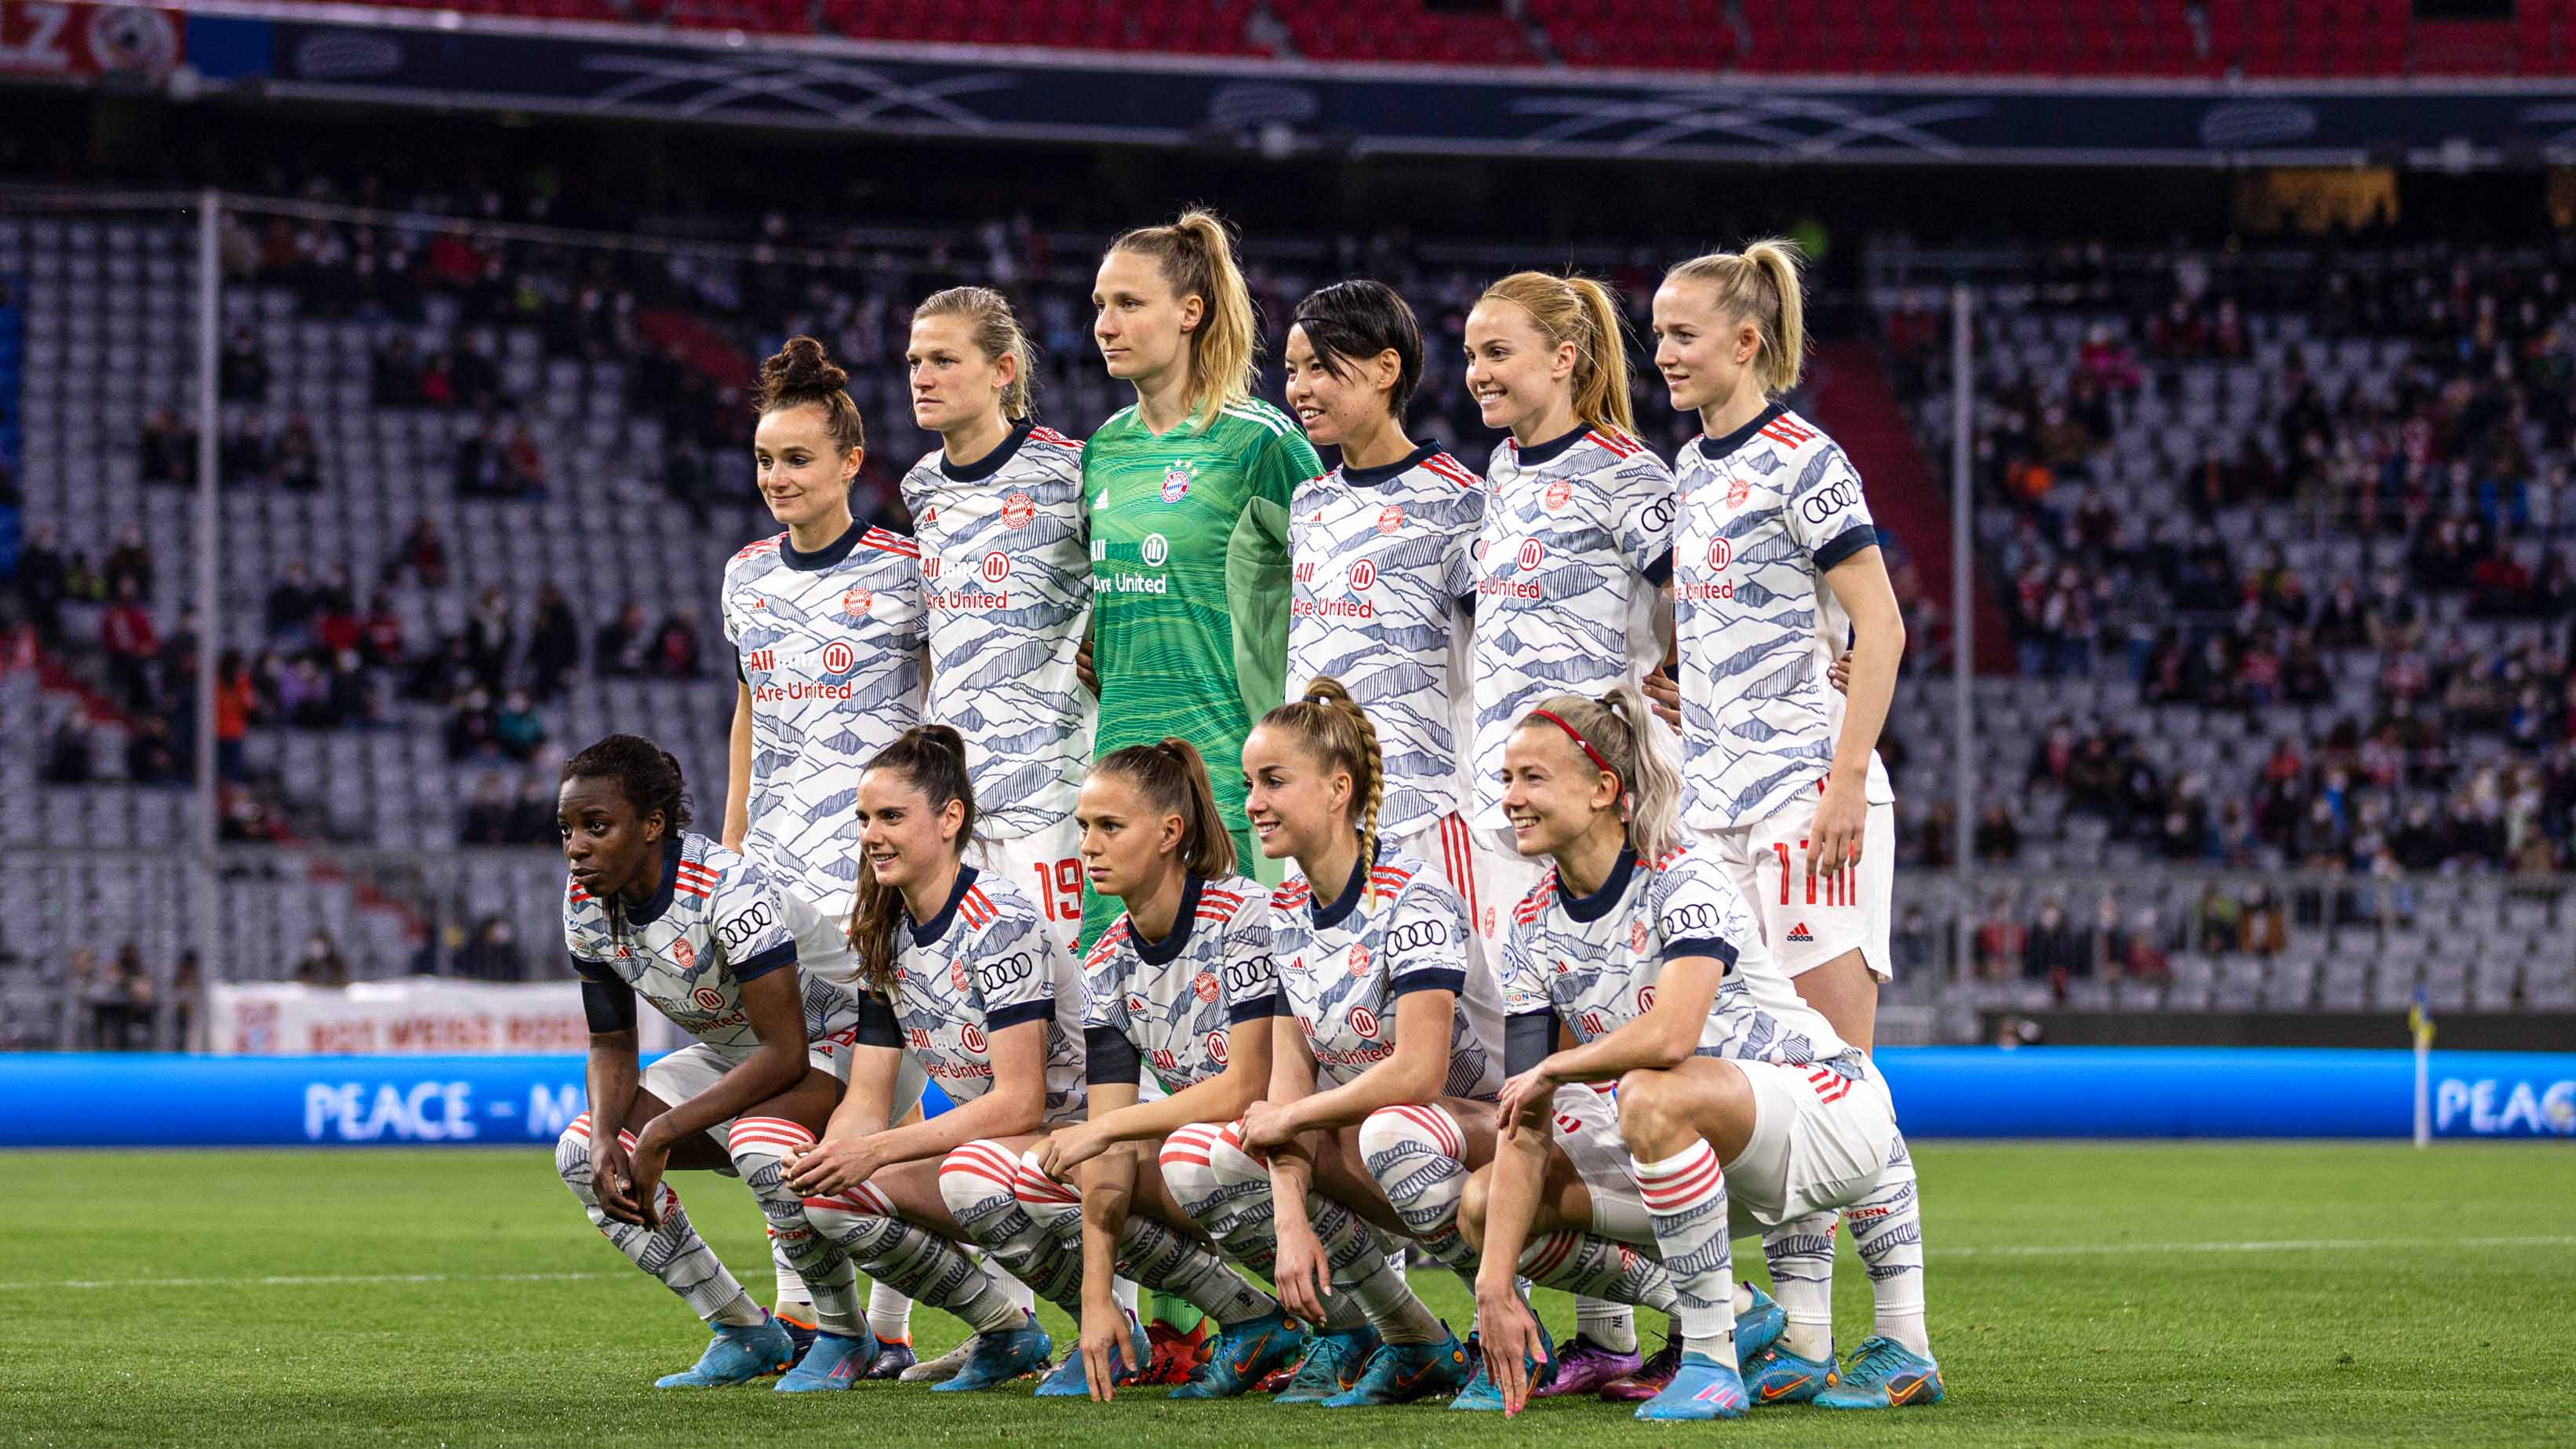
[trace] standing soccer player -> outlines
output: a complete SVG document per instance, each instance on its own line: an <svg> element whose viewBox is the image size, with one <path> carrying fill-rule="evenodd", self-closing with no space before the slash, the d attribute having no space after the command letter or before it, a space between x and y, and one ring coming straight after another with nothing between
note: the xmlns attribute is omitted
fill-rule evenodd
<svg viewBox="0 0 2576 1449"><path fill-rule="evenodd" d="M931 662L926 712L965 738L982 821L983 871L1028 892L1070 949L1079 931L1083 888L1072 805L1092 752L1093 702L1078 680L1076 657L1089 620L1092 588L1080 442L1035 423L1031 392L1033 352L1007 299L987 287L956 287L932 295L914 311L907 357L916 423L943 439L904 476L902 490L920 548Z"/></svg>
<svg viewBox="0 0 2576 1449"><path fill-rule="evenodd" d="M1794 247L1771 240L1686 262L1671 270L1654 300L1658 363L1676 408L1699 412L1703 431L1679 460L1683 507L1674 573L1682 665L1677 705L1688 765L1684 823L1711 846L1754 912L1779 967L1846 1042L1870 1049L1879 983L1889 977L1889 923L1895 848L1892 787L1875 750L1903 650L1904 631L1859 478L1838 445L1777 399L1797 383L1803 352L1803 302ZM1747 1388L1760 1399L1863 1409L1938 1401L1941 1382L1925 1329L1921 1231L1914 1170L1901 1136L1895 1137L1879 1189L1844 1212L1871 1278L1877 1308L1873 1335L1838 1369L1831 1337L1832 1214L1781 1224L1765 1242L1789 1330L1779 1344L1747 1365ZM1832 689L1827 673L1850 639L1848 697Z"/></svg>
<svg viewBox="0 0 2576 1449"><path fill-rule="evenodd" d="M797 1349L784 1328L752 1301L696 1232L663 1175L666 1169L729 1169L740 1175L770 1219L774 1245L801 1269L818 1310L820 1333L779 1391L839 1387L861 1342L854 1273L846 1256L808 1229L798 1195L784 1184L783 1159L811 1141L841 1101L860 1024L853 961L842 933L758 864L692 831L678 762L641 737L615 734L579 752L562 768L558 822L568 873L563 928L592 1031L587 1079L589 1107L558 1140L558 1173L608 1239L710 1323L714 1337L693 1369L658 1380L658 1387L722 1387L787 1368ZM696 1040L639 1072L636 1000L639 994Z"/></svg>
<svg viewBox="0 0 2576 1449"><path fill-rule="evenodd" d="M1287 512L1295 488L1324 471L1302 432L1280 409L1252 397L1259 345L1257 319L1225 225L1211 213L1190 210L1171 224L1133 229L1112 242L1096 274L1094 334L1110 376L1133 384L1137 401L1102 424L1084 446L1081 475L1091 514L1094 605L1092 657L1100 701L1096 747L1102 753L1171 736L1189 739L1206 759L1235 761L1254 719L1282 700L1291 580ZM1259 860L1244 818L1241 780L1228 770L1216 782L1218 802L1242 860ZM1081 940L1089 944L1118 912L1114 902L1087 891Z"/></svg>
<svg viewBox="0 0 2576 1449"><path fill-rule="evenodd" d="M1404 412L1422 371L1421 339L1413 312L1395 292L1376 281L1354 280L1322 288L1299 303L1285 343L1286 400L1313 443L1340 447L1340 466L1297 487L1289 513L1294 582L1287 657L1295 678L1341 678L1380 734L1386 775L1380 830L1400 852L1434 863L1476 917L1475 875L1463 808L1468 794L1460 767L1476 568L1474 549L1485 519L1488 496L1481 479L1432 441L1417 445L1405 434Z"/></svg>
<svg viewBox="0 0 2576 1449"><path fill-rule="evenodd" d="M1614 299L1602 283L1521 271L1490 286L1466 319L1467 383L1485 424L1510 431L1493 453L1486 472L1492 494L1479 544L1472 754L1475 925L1489 955L1498 954L1514 907L1535 886L1541 868L1516 851L1501 800L1503 753L1514 726L1538 699L1569 691L1597 697L1621 682L1635 688L1670 652L1669 582L1675 493L1671 471L1633 435L1625 331ZM1578 1331L1551 1392L1580 1392L1616 1383L1641 1365L1632 1312L1622 1304L1578 1299Z"/></svg>
<svg viewBox="0 0 2576 1449"><path fill-rule="evenodd" d="M753 455L763 499L787 532L745 547L726 565L721 618L740 659L723 842L762 864L830 921L848 917L859 864L854 796L863 764L920 718L924 629L918 550L912 539L855 521L849 506L850 486L865 456L864 427L841 370L812 337L796 337L762 365ZM889 1377L911 1366L908 1302L881 1285L871 1289L869 1319L880 1344L867 1375ZM778 1315L805 1336L813 1322L813 1309L791 1262L776 1256ZM898 1112L909 1112L921 1094L919 1070L906 1070Z"/></svg>

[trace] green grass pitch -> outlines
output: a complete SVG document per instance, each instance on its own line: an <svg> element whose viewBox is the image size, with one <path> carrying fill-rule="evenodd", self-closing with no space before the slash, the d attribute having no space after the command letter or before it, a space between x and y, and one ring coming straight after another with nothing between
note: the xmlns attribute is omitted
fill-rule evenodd
<svg viewBox="0 0 2576 1449"><path fill-rule="evenodd" d="M1335 1446L1797 1444L2576 1444L2576 1153L2563 1143L2404 1146L2284 1143L1993 1145L1929 1142L1917 1146L1927 1206L1931 1324L1951 1401L1874 1417L1774 1408L1733 1424L1650 1427L1598 1401L1544 1404L1512 1422L1424 1406L1347 1412L1164 1402L1161 1391L1129 1391L1114 1406L1034 1402L1021 1390L955 1397L887 1384L787 1401L760 1388L672 1395L648 1384L693 1360L704 1335L683 1308L606 1246L580 1217L543 1151L0 1153L0 1445L914 1445ZM689 1173L676 1179L702 1229L762 1298L769 1284L757 1213L735 1182ZM1868 1331L1867 1286L1846 1240L1836 1312L1846 1348ZM1466 1302L1457 1284L1417 1272L1416 1283L1456 1323ZM954 1341L956 1322L924 1309L916 1325L926 1350ZM1542 1295L1552 1325L1571 1324L1565 1299ZM1737 1263L1758 1281L1758 1249L1744 1243Z"/></svg>

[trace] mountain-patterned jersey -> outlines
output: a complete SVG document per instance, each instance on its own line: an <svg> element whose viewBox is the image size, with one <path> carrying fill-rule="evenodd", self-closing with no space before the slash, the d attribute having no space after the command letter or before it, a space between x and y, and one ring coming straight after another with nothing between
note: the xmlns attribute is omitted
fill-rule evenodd
<svg viewBox="0 0 2576 1449"><path fill-rule="evenodd" d="M1137 937L1129 915L1122 913L1093 945L1083 969L1087 1080L1135 1085L1148 1070L1168 1095L1221 1074L1227 1066L1232 1027L1247 1022L1263 1022L1285 1010L1271 946L1270 889L1241 876L1204 879L1190 875L1172 929L1157 943Z"/></svg>
<svg viewBox="0 0 2576 1449"><path fill-rule="evenodd" d="M1434 871L1413 856L1388 848L1382 838L1365 843L1365 860L1336 900L1319 901L1302 875L1293 875L1272 897L1272 949L1289 1011L1298 1019L1316 1063L1319 1088L1339 1087L1395 1053L1397 998L1418 990L1446 990L1456 995L1443 1095L1493 1101L1502 1087L1502 1001L1490 967L1467 946L1471 930L1460 896Z"/></svg>

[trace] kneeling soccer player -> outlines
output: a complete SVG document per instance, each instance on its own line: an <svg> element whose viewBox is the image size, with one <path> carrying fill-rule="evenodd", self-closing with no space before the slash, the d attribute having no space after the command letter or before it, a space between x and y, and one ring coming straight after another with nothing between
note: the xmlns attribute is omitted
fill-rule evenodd
<svg viewBox="0 0 2576 1449"><path fill-rule="evenodd" d="M1507 747L1508 808L1522 850L1553 855L1557 867L1518 913L1506 960L1507 992L1523 1020L1545 1010L1580 1041L1512 1076L1496 1107L1513 1138L1481 1210L1487 1262L1511 1263L1551 1184L1537 1145L1555 1095L1565 1084L1614 1081L1630 1171L1656 1246L1678 1291L1682 1349L1670 1384L1636 1411L1643 1420L1739 1417L1749 1406L1738 1363L1736 1286L1731 1279L1729 1178L1750 1221L1765 1230L1862 1201L1878 1187L1897 1135L1892 1100L1866 1054L1842 1041L1777 968L1746 905L1713 855L1677 840L1677 775L1644 737L1642 708L1622 691L1614 710L1574 696L1552 700L1523 719ZM1490 1363L1505 1376L1535 1333L1501 1269L1480 1274L1479 1297ZM1583 1187L1597 1199L1607 1178L1587 1173ZM1766 1311L1760 1336L1776 1337L1782 1325ZM1500 1383L1507 1405L1526 1390ZM1558 1180L1558 1212L1572 1196ZM1920 1390L1938 1396L1937 1374Z"/></svg>
<svg viewBox="0 0 2576 1449"><path fill-rule="evenodd" d="M735 1169L760 1202L779 1247L810 1285L825 1344L855 1345L859 1331L853 1269L845 1255L810 1231L796 1193L783 1183L782 1158L811 1140L841 1100L859 1019L852 960L842 934L757 865L692 831L677 761L636 735L613 735L584 750L563 766L558 825L569 870L564 931L592 1030L587 1080L590 1107L558 1140L558 1171L606 1237L713 1325L715 1336L695 1368L659 1380L659 1387L712 1387L739 1383L786 1368L795 1350L786 1329L751 1299L698 1235L663 1176L667 1169ZM639 993L697 1041L639 1073L635 999ZM804 1364L779 1389L809 1387Z"/></svg>

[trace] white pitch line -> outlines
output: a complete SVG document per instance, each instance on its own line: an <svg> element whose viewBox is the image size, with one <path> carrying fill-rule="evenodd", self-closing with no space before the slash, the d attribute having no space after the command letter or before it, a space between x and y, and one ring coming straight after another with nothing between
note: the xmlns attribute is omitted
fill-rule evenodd
<svg viewBox="0 0 2576 1449"><path fill-rule="evenodd" d="M2481 1249L2576 1246L2576 1234L2500 1237L2334 1239L2043 1245L1934 1246L1935 1258L2095 1256L2153 1254L2205 1254L2453 1248ZM107 1280L56 1280L0 1282L0 1292L59 1290L128 1290L426 1284L520 1283L587 1281L626 1275L590 1272L483 1274L284 1275Z"/></svg>

